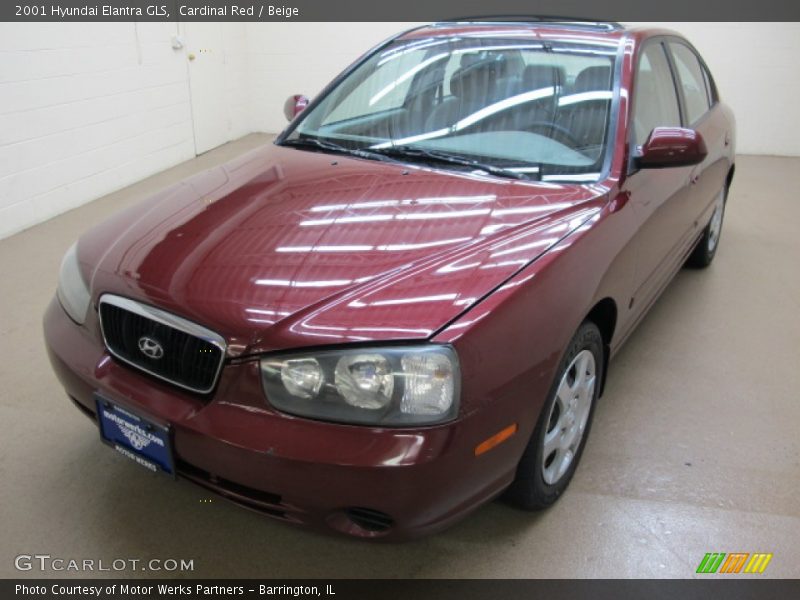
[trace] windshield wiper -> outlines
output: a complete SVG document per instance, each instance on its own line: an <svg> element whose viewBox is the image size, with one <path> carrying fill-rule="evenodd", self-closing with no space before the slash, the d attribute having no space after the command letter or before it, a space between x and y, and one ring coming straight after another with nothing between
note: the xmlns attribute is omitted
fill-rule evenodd
<svg viewBox="0 0 800 600"><path fill-rule="evenodd" d="M374 160L419 159L432 162L470 167L474 169L481 170L497 176L516 179L540 179L540 170L529 174L520 172L441 151L424 149L416 146L402 145L379 148L359 149L349 148L339 144L314 137L300 137L283 140L280 144L284 146L312 148Z"/></svg>
<svg viewBox="0 0 800 600"><path fill-rule="evenodd" d="M471 167L497 176L518 179L539 179L539 172L533 172L531 177L526 173L516 171L441 151L424 149L416 146L403 145L378 148L370 148L370 152L379 153L391 157L420 159L433 162Z"/></svg>
<svg viewBox="0 0 800 600"><path fill-rule="evenodd" d="M285 146L303 148L312 148L340 154L345 154L373 160L389 160L391 158L380 153L368 150L351 148L332 142L313 137L303 137L283 140L280 145Z"/></svg>

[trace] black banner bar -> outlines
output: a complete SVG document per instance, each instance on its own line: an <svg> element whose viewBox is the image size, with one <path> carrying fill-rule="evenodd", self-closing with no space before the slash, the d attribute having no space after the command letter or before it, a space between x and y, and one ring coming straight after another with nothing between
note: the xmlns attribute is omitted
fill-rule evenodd
<svg viewBox="0 0 800 600"><path fill-rule="evenodd" d="M276 598L322 598L326 600L424 600L430 598L438 600L480 600L484 599L527 600L542 598L549 600L618 600L628 598L638 598L650 600L706 600L712 598L724 598L728 600L792 599L800 597L800 580L771 580L735 575L730 577L699 580L271 580L88 580L74 579L52 580L1 580L0 595L3 599L18 598L45 598L56 600L99 598L106 600L142 598L165 600L179 598L197 600L231 598L250 600Z"/></svg>
<svg viewBox="0 0 800 600"><path fill-rule="evenodd" d="M0 21L18 22L95 21L288 21L346 22L353 21L435 21L474 16L505 15L512 19L521 15L539 15L619 21L800 21L800 3L789 0L637 0L502 0L412 0L403 2L372 0L79 0L3 0L0 4Z"/></svg>

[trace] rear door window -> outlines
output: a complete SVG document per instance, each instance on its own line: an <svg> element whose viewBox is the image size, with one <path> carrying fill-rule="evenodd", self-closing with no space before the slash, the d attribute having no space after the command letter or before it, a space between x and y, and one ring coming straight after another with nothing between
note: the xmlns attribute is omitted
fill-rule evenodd
<svg viewBox="0 0 800 600"><path fill-rule="evenodd" d="M694 52L686 45L676 42L670 42L669 46L673 56L679 84L683 94L687 115L687 126L695 123L710 107L709 92L700 62Z"/></svg>

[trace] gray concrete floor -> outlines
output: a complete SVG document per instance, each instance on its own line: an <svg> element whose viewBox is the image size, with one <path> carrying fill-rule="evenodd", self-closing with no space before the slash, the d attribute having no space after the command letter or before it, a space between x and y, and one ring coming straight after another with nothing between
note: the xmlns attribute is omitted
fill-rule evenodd
<svg viewBox="0 0 800 600"><path fill-rule="evenodd" d="M175 484L145 471L102 446L91 423L70 404L50 369L42 342L41 315L54 292L61 255L80 233L110 213L178 179L270 140L255 134L0 242L2 309L0 359L2 446L0 457L0 577L19 576L12 563L17 554L44 553L63 558L177 558L194 559L195 571L189 577L692 577L705 552L772 552L774 556L763 577L800 577L800 368L800 235L800 159L740 156L719 254L709 271L682 271L615 359L583 460L568 492L550 511L527 515L495 501L441 535L401 545L380 545L321 535L277 522L219 500L186 483Z"/></svg>

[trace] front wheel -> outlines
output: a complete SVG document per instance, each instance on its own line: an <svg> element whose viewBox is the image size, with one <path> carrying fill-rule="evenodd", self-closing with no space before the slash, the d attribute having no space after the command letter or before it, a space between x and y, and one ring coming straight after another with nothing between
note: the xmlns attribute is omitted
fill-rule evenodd
<svg viewBox="0 0 800 600"><path fill-rule="evenodd" d="M513 505L529 510L543 509L553 504L569 484L579 461L589 433L595 402L599 394L604 358L602 335L594 323L586 321L582 324L572 339L562 360L549 395L540 415L539 420L518 466L515 480L508 489L505 496Z"/></svg>
<svg viewBox="0 0 800 600"><path fill-rule="evenodd" d="M693 252L686 261L687 266L695 268L705 268L709 266L714 259L718 246L721 233L726 201L727 187L722 189L715 200L714 211L710 220Z"/></svg>

